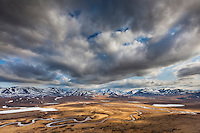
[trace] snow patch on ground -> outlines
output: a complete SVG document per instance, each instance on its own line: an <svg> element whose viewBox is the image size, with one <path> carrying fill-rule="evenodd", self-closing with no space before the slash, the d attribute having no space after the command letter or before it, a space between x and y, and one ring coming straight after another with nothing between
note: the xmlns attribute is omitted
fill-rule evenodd
<svg viewBox="0 0 200 133"><path fill-rule="evenodd" d="M181 104L154 104L151 106L160 107L182 107L186 105Z"/></svg>
<svg viewBox="0 0 200 133"><path fill-rule="evenodd" d="M101 102L110 102L110 100L101 100Z"/></svg>
<svg viewBox="0 0 200 133"><path fill-rule="evenodd" d="M4 103L12 103L13 101L14 100L10 100L6 102Z"/></svg>
<svg viewBox="0 0 200 133"><path fill-rule="evenodd" d="M57 100L62 98L64 97L56 97L54 100L56 101Z"/></svg>
<svg viewBox="0 0 200 133"><path fill-rule="evenodd" d="M138 101L127 101L130 103L141 103Z"/></svg>
<svg viewBox="0 0 200 133"><path fill-rule="evenodd" d="M51 108L47 108L33 107L21 107L20 109L8 110L6 110L0 111L0 114L4 114L17 113L31 111L39 111L43 112L52 111L59 111L57 109Z"/></svg>
<svg viewBox="0 0 200 133"><path fill-rule="evenodd" d="M44 105L49 105L60 104L56 102L54 103L44 103Z"/></svg>

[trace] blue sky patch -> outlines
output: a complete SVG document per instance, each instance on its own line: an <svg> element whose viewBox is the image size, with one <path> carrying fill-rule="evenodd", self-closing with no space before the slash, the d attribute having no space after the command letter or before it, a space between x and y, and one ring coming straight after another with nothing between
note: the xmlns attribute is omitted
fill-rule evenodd
<svg viewBox="0 0 200 133"><path fill-rule="evenodd" d="M81 11L77 11L79 10L71 12L70 12L67 14L73 18L74 16L74 18L78 18L81 13Z"/></svg>
<svg viewBox="0 0 200 133"><path fill-rule="evenodd" d="M135 40L139 42L144 43L148 42L149 38L147 37L139 36L139 37L135 39Z"/></svg>
<svg viewBox="0 0 200 133"><path fill-rule="evenodd" d="M106 54L98 54L97 57L103 60L107 59L107 58Z"/></svg>
<svg viewBox="0 0 200 133"><path fill-rule="evenodd" d="M121 32L125 32L130 29L127 27L125 28L120 28L116 30L115 31L115 32L119 31Z"/></svg>
<svg viewBox="0 0 200 133"><path fill-rule="evenodd" d="M88 39L88 40L92 38L94 38L98 35L102 33L103 32L99 32L95 33L89 36Z"/></svg>
<svg viewBox="0 0 200 133"><path fill-rule="evenodd" d="M7 61L1 60L0 59L0 64L5 64L6 62Z"/></svg>

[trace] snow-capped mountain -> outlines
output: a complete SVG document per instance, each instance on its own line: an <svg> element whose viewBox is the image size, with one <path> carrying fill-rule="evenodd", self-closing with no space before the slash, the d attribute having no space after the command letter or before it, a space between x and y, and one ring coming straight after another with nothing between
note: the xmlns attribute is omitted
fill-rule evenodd
<svg viewBox="0 0 200 133"><path fill-rule="evenodd" d="M125 95L126 93L126 92L114 89L98 89L100 90L96 90L92 91L95 92L98 96L98 94L103 95L117 96L121 95Z"/></svg>
<svg viewBox="0 0 200 133"><path fill-rule="evenodd" d="M127 95L134 96L157 96L172 95L179 95L188 94L191 92L187 90L177 89L152 89L146 88L144 89L132 90L126 93Z"/></svg>
<svg viewBox="0 0 200 133"><path fill-rule="evenodd" d="M0 97L25 97L29 96L33 97L40 96L92 96L97 94L89 90L79 89L81 88L73 89L65 89L51 88L47 88L43 89L34 87L11 87L7 88L0 88Z"/></svg>
<svg viewBox="0 0 200 133"><path fill-rule="evenodd" d="M176 95L193 94L197 99L200 95L200 91L195 91L197 92L179 89L152 89L148 88L142 89L135 89L128 91L124 91L116 89L103 89L89 90L79 89L81 88L73 89L65 89L51 88L41 89L34 87L11 87L9 88L0 88L0 97L23 97L30 96L34 97L39 96L89 96L100 95L115 96L113 97L122 96L147 96L145 97L152 96L171 96Z"/></svg>
<svg viewBox="0 0 200 133"><path fill-rule="evenodd" d="M33 87L11 87L7 88L1 88L0 91L0 96L3 97L15 97L22 96L20 97L27 96L63 96L65 94L63 90L62 89L52 88L40 89Z"/></svg>
<svg viewBox="0 0 200 133"><path fill-rule="evenodd" d="M79 89L69 89L65 91L65 95L68 96L93 96L94 94L95 93L89 90L86 90L78 88Z"/></svg>

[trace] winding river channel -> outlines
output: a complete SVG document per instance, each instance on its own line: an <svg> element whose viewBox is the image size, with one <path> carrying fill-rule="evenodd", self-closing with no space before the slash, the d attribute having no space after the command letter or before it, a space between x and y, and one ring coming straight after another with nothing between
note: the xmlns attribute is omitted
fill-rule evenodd
<svg viewBox="0 0 200 133"><path fill-rule="evenodd" d="M39 120L50 121L54 121L49 123L45 125L47 126L45 127L58 127L70 125L85 124L93 124L102 123L108 120L118 120L127 122L131 122L136 120L134 116L132 115L137 115L137 114L139 115L143 113L138 111L138 113L135 113L130 115L131 119L132 120L124 120L112 118L106 118L100 121L96 122L88 122L86 121L90 121L92 120L90 116L87 116L86 119L85 119L81 121L76 120L78 119L72 118L56 119L50 118L46 119L40 118L36 118L32 120L31 121L30 123L22 124L22 122L14 122L1 125L0 124L0 128L11 125L23 126L27 126L33 124L37 121ZM75 121L72 123L62 124L58 124L60 123L68 121L70 121L70 120Z"/></svg>
<svg viewBox="0 0 200 133"><path fill-rule="evenodd" d="M70 125L85 124L93 124L102 123L108 120L117 120L127 122L131 122L136 120L134 116L132 115L140 115L143 113L139 111L136 111L138 112L130 115L131 119L132 120L125 120L113 118L106 118L100 121L94 122L91 121L93 119L89 116L87 116L84 120L80 121L74 118L71 118L57 119L50 118L46 119L40 118L36 118L30 121L32 122L24 124L21 122L14 122L1 125L0 124L0 128L11 125L16 125L21 127L22 126L26 126L34 124L35 122L40 120L47 121L54 121L47 124L46 123L46 127L58 127ZM74 121L73 123L61 124L58 123L66 122L67 121ZM91 122L88 122L86 121L90 121ZM2 123L1 121L0 123Z"/></svg>

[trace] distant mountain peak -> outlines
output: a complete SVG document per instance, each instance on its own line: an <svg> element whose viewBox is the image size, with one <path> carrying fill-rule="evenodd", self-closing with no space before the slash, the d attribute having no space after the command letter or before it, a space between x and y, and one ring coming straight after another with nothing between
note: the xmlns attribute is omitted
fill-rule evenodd
<svg viewBox="0 0 200 133"><path fill-rule="evenodd" d="M17 87L0 88L0 97L23 97L30 96L34 97L39 96L90 96L99 95L116 96L114 97L121 96L143 96L147 97L152 96L172 96L177 95L192 94L196 94L198 97L200 93L200 91L194 92L186 90L178 89L162 89L164 88L158 89L150 89L146 88L142 89L135 89L128 91L124 91L116 89L112 89L108 88L92 90L87 90L80 88L64 89L60 89L53 87L48 88L44 89L33 87L22 87L17 86Z"/></svg>

